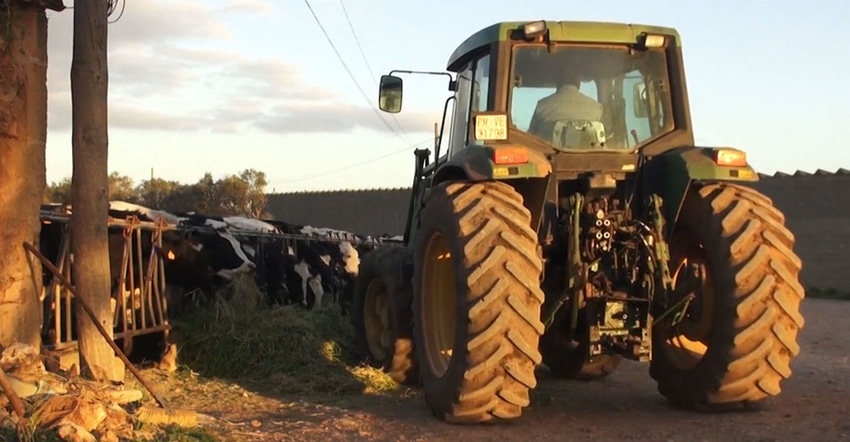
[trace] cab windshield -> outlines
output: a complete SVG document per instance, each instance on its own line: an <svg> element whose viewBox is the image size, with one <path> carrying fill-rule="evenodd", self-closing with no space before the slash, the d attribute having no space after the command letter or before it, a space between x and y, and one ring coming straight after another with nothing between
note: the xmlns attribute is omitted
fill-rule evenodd
<svg viewBox="0 0 850 442"><path fill-rule="evenodd" d="M558 45L548 48L544 45L518 45L513 50L512 81L510 108L513 129L522 131L543 140L556 148L566 150L629 150L639 147L650 140L673 130L674 126L672 114L665 53L663 49L652 49L630 52L628 47Z"/></svg>

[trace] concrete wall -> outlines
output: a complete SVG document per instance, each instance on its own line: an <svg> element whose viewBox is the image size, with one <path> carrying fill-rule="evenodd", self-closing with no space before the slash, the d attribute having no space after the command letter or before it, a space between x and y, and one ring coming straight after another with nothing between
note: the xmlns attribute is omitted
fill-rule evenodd
<svg viewBox="0 0 850 442"><path fill-rule="evenodd" d="M404 231L411 189L397 188L395 189L349 190L318 192L303 192L269 195L266 210L276 219L283 220L291 223L338 229L365 235L401 235Z"/></svg>
<svg viewBox="0 0 850 442"><path fill-rule="evenodd" d="M802 283L806 288L833 289L843 292L850 292L850 278L845 278L844 272L850 271L850 198L850 172L840 168L836 173L818 171L813 174L799 172L793 175L779 173L774 176L762 176L761 181L749 185L770 197L778 208L785 213L788 226L796 237L795 249L803 261ZM275 218L294 223L339 229L368 235L399 235L403 233L410 194L410 189L376 189L294 193L269 195L268 210Z"/></svg>
<svg viewBox="0 0 850 442"><path fill-rule="evenodd" d="M850 202L850 174L840 169L838 174L820 172L816 175L798 174L799 175L766 177L750 185L773 199L774 203L786 216L786 224L796 237L795 251L799 254L803 262L802 281L805 288L833 289L843 292L850 292L850 278L845 277L844 272L850 271Z"/></svg>

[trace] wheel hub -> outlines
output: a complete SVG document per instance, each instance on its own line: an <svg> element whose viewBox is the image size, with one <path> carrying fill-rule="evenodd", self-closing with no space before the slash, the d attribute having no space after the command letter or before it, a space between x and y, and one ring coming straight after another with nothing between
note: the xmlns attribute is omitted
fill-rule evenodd
<svg viewBox="0 0 850 442"><path fill-rule="evenodd" d="M386 359L391 349L392 343L392 335L389 314L389 295L383 283L379 279L375 279L370 284L367 289L365 300L364 317L364 321L367 343L370 353L377 359L382 361Z"/></svg>
<svg viewBox="0 0 850 442"><path fill-rule="evenodd" d="M451 359L455 336L456 320L456 289L454 273L449 250L445 239L441 233L435 233L431 238L426 249L425 260L423 271L423 281L421 305L423 326L425 331L423 344L425 349L427 364L436 376L441 377L446 373Z"/></svg>
<svg viewBox="0 0 850 442"><path fill-rule="evenodd" d="M669 338L664 346L674 362L682 368L691 368L698 364L704 356L708 349L708 345L712 335L715 310L715 296L714 287L706 257L704 248L698 245L689 244L685 251L684 257L675 270L673 277L674 288L686 285L696 287L693 291L682 296L695 295L694 299L688 304L680 322L674 327L670 328L664 325L668 332Z"/></svg>

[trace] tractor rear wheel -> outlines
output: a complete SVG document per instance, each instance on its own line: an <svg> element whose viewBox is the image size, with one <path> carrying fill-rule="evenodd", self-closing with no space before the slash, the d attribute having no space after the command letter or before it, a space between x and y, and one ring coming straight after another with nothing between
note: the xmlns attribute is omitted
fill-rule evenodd
<svg viewBox="0 0 850 442"><path fill-rule="evenodd" d="M684 408L702 410L725 409L757 402L780 393L780 383L791 376L790 362L799 352L797 333L805 324L799 308L805 294L798 278L802 262L793 251L795 237L784 225L784 215L773 206L770 199L751 188L727 183L694 185L686 198L671 243L671 273L677 286L687 278L698 278L694 284L696 298L689 304L683 319L675 329L671 329L670 316L655 324L653 332L653 359L650 365L650 375L657 381L658 391L676 405Z"/></svg>
<svg viewBox="0 0 850 442"><path fill-rule="evenodd" d="M352 316L361 360L375 367L379 367L398 383L405 384L414 384L418 382L418 376L412 338L412 288L409 281L404 281L402 275L402 265L406 262L412 262L412 251L406 247L385 247L371 251L363 257L355 284Z"/></svg>
<svg viewBox="0 0 850 442"><path fill-rule="evenodd" d="M435 186L421 213L421 226L416 238L414 281L414 334L425 399L435 416L450 423L473 423L520 417L523 408L529 405L529 390L536 387L535 367L542 361L537 345L544 328L540 318L544 296L539 284L543 262L537 251L536 233L531 228L531 214L523 205L522 196L511 186L502 182L456 182Z"/></svg>

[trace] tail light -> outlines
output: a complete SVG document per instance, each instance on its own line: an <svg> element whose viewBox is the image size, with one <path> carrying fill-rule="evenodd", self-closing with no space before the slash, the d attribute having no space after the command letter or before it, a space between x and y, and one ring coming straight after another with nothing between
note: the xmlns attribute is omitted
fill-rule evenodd
<svg viewBox="0 0 850 442"><path fill-rule="evenodd" d="M747 160L746 153L740 150L734 149L728 149L722 148L714 150L714 160L717 165L722 166L743 167L748 165Z"/></svg>
<svg viewBox="0 0 850 442"><path fill-rule="evenodd" d="M493 148L493 162L500 165L513 164L523 164L528 162L528 153L526 149L521 147L500 147L496 148Z"/></svg>

